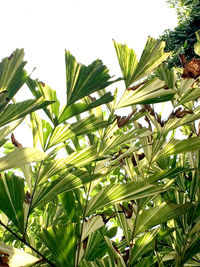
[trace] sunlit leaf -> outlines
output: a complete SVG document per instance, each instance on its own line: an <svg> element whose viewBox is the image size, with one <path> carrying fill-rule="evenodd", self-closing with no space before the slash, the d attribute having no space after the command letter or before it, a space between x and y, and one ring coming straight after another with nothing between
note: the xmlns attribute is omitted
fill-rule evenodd
<svg viewBox="0 0 200 267"><path fill-rule="evenodd" d="M73 153L64 158L63 158L52 160L44 165L41 170L39 177L39 179L40 183L44 182L47 179L52 177L52 176L60 173L60 174L64 171L69 170L76 167L80 167L86 165L95 160L98 159L97 150L95 146L90 146L92 147L87 147L84 149Z"/></svg>
<svg viewBox="0 0 200 267"><path fill-rule="evenodd" d="M93 212L98 209L100 209L108 205L130 200L135 199L146 198L144 197L155 195L163 191L168 190L157 186L149 183L150 182L142 181L137 182L133 181L135 182L129 182L125 184L116 184L112 185L112 184L101 189L99 193L98 193L93 197L90 200L87 207L87 215Z"/></svg>
<svg viewBox="0 0 200 267"><path fill-rule="evenodd" d="M97 118L93 115L90 116L78 122L71 124L66 124L55 128L55 129L50 137L48 144L48 148L72 138L76 136L77 136L93 132L93 131L97 131L98 129L106 127L106 126L110 124L106 121L102 121L102 120Z"/></svg>
<svg viewBox="0 0 200 267"><path fill-rule="evenodd" d="M55 266L61 266L59 267L66 266L74 266L75 262L76 242L77 242L76 231L76 225L68 222L67 226L50 227L46 229L43 229L40 235L40 237L42 240L51 251L53 256L56 260L58 265Z"/></svg>
<svg viewBox="0 0 200 267"><path fill-rule="evenodd" d="M8 260L9 267L21 267L23 263L23 266L29 266L29 264L31 265L37 262L39 259L27 253L20 249L18 249L14 247L8 245L1 242L0 243L0 251L8 255L9 262Z"/></svg>
<svg viewBox="0 0 200 267"><path fill-rule="evenodd" d="M117 43L113 40L115 48L119 63L125 83L127 88L132 84L133 78L134 73L138 63L136 54L135 53L133 49L128 48L128 47L126 44L124 45Z"/></svg>
<svg viewBox="0 0 200 267"><path fill-rule="evenodd" d="M84 223L83 228L81 240L83 241L85 238L98 229L103 226L104 226L104 223L102 217L98 215L98 216L91 217L88 221Z"/></svg>
<svg viewBox="0 0 200 267"><path fill-rule="evenodd" d="M198 88L193 87L195 88L190 87L192 88L188 88L188 89L180 98L177 104L177 106L180 105L182 105L190 101L196 101L194 100L198 101L197 100L200 96L200 89Z"/></svg>
<svg viewBox="0 0 200 267"><path fill-rule="evenodd" d="M183 140L179 140L173 139L164 145L164 146L161 151L158 152L154 159L154 161L160 158L164 158L168 156L176 154L183 153L200 149L200 141L199 137L194 137L187 139Z"/></svg>
<svg viewBox="0 0 200 267"><path fill-rule="evenodd" d="M168 58L169 54L164 52L165 43L162 41L149 37L146 44L138 64L135 53L132 49L130 49L125 45L118 44L114 42L115 48L117 53L118 59L124 79L127 87L128 87L135 82L147 76L148 75L158 66L164 61Z"/></svg>
<svg viewBox="0 0 200 267"><path fill-rule="evenodd" d="M197 41L194 45L194 50L196 54L200 56L200 33L198 32L196 32Z"/></svg>
<svg viewBox="0 0 200 267"><path fill-rule="evenodd" d="M113 149L115 149L118 147L116 146L121 146L126 143L128 143L137 139L138 137L149 136L152 134L147 128L143 127L142 129L134 129L122 135L123 134L114 135L110 137L106 140L105 141L103 145L103 149L102 153L107 153Z"/></svg>
<svg viewBox="0 0 200 267"><path fill-rule="evenodd" d="M119 80L111 81L110 82L111 77L109 74L109 70L103 64L101 60L97 60L87 66L81 64L77 62L75 58L73 57L69 51L65 52L66 71L67 93L67 105L70 105L83 97L101 89L103 89L109 85Z"/></svg>
<svg viewBox="0 0 200 267"><path fill-rule="evenodd" d="M166 82L162 81L156 77L154 77L143 85L142 85L138 88L134 90L126 90L122 97L117 105L117 108L120 108L136 104L147 104L163 102L167 101L172 100L176 91L172 89L164 89L165 83Z"/></svg>
<svg viewBox="0 0 200 267"><path fill-rule="evenodd" d="M185 204L181 204L167 203L163 202L163 203L159 205L149 209L143 211L138 217L135 230L135 234L138 234L145 231L145 230L150 229L155 226L172 219L185 213L190 209L191 209L192 205L191 203Z"/></svg>
<svg viewBox="0 0 200 267"><path fill-rule="evenodd" d="M7 57L2 60L0 64L0 93L3 98L1 98L0 109L1 110L13 97L23 85L26 81L27 75L23 68L26 64L27 63L23 61L24 56L24 52L23 49L16 49L11 55L10 57Z"/></svg>
<svg viewBox="0 0 200 267"><path fill-rule="evenodd" d="M0 126L6 125L7 124L13 121L24 117L32 112L42 108L52 103L51 101L46 101L42 98L40 98L36 100L26 100L22 102L19 102L15 104L8 104L5 108L0 115Z"/></svg>
<svg viewBox="0 0 200 267"><path fill-rule="evenodd" d="M108 246L110 250L111 254L113 254L114 257L119 260L120 264L119 262L118 266L126 267L126 265L123 259L123 258L120 253L116 251L116 250L113 246L112 241L106 236L104 236L104 238L106 242L106 243Z"/></svg>
<svg viewBox="0 0 200 267"><path fill-rule="evenodd" d="M97 174L89 175L88 172L85 172L81 170L76 170L68 173L67 173L58 179L52 181L38 186L33 198L32 208L43 203L45 203L57 196L57 195L80 187L87 183L91 182L102 177L102 174Z"/></svg>
<svg viewBox="0 0 200 267"><path fill-rule="evenodd" d="M153 244L152 244L155 240L157 233L159 229L160 228L156 229L155 229L151 232L146 233L136 241L131 251L130 262L132 264L136 261L140 259L140 257L146 253L147 251L153 247Z"/></svg>
<svg viewBox="0 0 200 267"><path fill-rule="evenodd" d="M80 114L84 112L92 109L98 106L108 103L113 100L113 95L112 97L110 92L108 93L107 93L100 98L89 104L88 105L84 103L75 103L68 106L65 106L63 110L60 115L59 119L59 123L61 123L66 120L67 120L72 117L76 115Z"/></svg>
<svg viewBox="0 0 200 267"><path fill-rule="evenodd" d="M184 118L180 118L174 117L175 118L170 118L161 130L163 134L167 134L166 133L183 125L185 125L197 120L200 118L200 109L197 107L193 112L192 114L188 113L187 113L182 117Z"/></svg>
<svg viewBox="0 0 200 267"><path fill-rule="evenodd" d="M177 88L175 87L176 77L176 76L173 70L168 69L166 65L165 64L161 64L161 66L159 66L156 70L156 74L159 78L159 79L164 81L166 86L167 86L167 88L173 89Z"/></svg>
<svg viewBox="0 0 200 267"><path fill-rule="evenodd" d="M37 80L34 80L29 77L28 78L26 82L33 95L37 98L43 97L46 101L50 101L52 104L48 106L44 106L43 108L45 112L54 125L57 125L58 122L59 112L60 103L57 98L56 91L50 88L49 86L42 82L38 82Z"/></svg>
<svg viewBox="0 0 200 267"><path fill-rule="evenodd" d="M14 122L11 124L0 129L0 141L2 141L6 136L7 138L8 134L12 132L23 120L22 118L21 120L19 120L15 122Z"/></svg>
<svg viewBox="0 0 200 267"><path fill-rule="evenodd" d="M43 160L48 156L45 153L40 151L40 150L32 148L18 148L13 151L14 152L9 153L5 156L0 158L0 171L1 171L13 168L19 167L26 164Z"/></svg>

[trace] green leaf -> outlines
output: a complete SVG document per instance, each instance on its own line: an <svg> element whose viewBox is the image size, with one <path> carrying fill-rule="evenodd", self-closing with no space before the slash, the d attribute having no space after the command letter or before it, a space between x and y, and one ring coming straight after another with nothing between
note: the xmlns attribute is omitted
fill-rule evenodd
<svg viewBox="0 0 200 267"><path fill-rule="evenodd" d="M185 255L183 256L182 263L186 263L187 261L192 259L192 257L196 254L200 252L200 237L198 234L195 238L191 239L191 241L188 245L187 243L187 248L185 252Z"/></svg>
<svg viewBox="0 0 200 267"><path fill-rule="evenodd" d="M2 110L2 108L6 106L6 105L14 96L23 85L26 81L27 75L23 68L26 64L27 63L23 61L24 55L24 50L22 49L16 49L12 54L10 57L4 58L0 64L0 94L4 95L5 96L3 100L0 104L0 110Z"/></svg>
<svg viewBox="0 0 200 267"><path fill-rule="evenodd" d="M158 67L155 72L159 79L164 81L166 86L171 89L175 89L176 88L175 84L176 80L176 76L173 70L169 70L165 64L160 64L162 65Z"/></svg>
<svg viewBox="0 0 200 267"><path fill-rule="evenodd" d="M122 265L120 263L118 264L115 263L115 259L110 257L105 257L105 258L94 260L96 261L88 261L84 259L81 261L80 266L81 267L103 267L101 266L106 267L122 267Z"/></svg>
<svg viewBox="0 0 200 267"><path fill-rule="evenodd" d="M58 179L55 180L51 182L45 183L41 185L38 186L35 193L33 198L32 209L36 206L40 205L41 203L45 203L49 201L55 197L59 194L72 190L73 190L82 186L87 183L91 182L102 177L103 177L103 175L98 173L99 174L89 175L88 173L81 170L76 170L67 173Z"/></svg>
<svg viewBox="0 0 200 267"><path fill-rule="evenodd" d="M76 246L77 238L75 230L76 230L76 224L70 223L68 223L67 226L50 227L46 229L43 229L40 235L40 237L42 240L51 251L53 256L56 260L58 265L55 265L60 267L65 266L74 266L75 262L75 258Z"/></svg>
<svg viewBox="0 0 200 267"><path fill-rule="evenodd" d="M104 226L104 223L102 217L99 215L95 216L94 216L87 220L87 222L84 222L83 229L82 233L81 240L82 241L88 236L92 233L97 230L103 226Z"/></svg>
<svg viewBox="0 0 200 267"><path fill-rule="evenodd" d="M75 223L78 217L77 215L77 211L76 200L73 191L69 191L58 195L59 201L61 202L64 209L66 213L66 214L70 221Z"/></svg>
<svg viewBox="0 0 200 267"><path fill-rule="evenodd" d="M132 83L134 73L138 63L136 54L135 53L133 49L128 48L128 47L126 44L124 45L117 43L113 40L115 48L119 63L126 86L128 88L133 82Z"/></svg>
<svg viewBox="0 0 200 267"><path fill-rule="evenodd" d="M184 153L200 149L200 141L199 137L194 137L187 139L183 140L179 140L173 139L164 145L164 146L157 154L154 159L154 161L163 158L176 154Z"/></svg>
<svg viewBox="0 0 200 267"><path fill-rule="evenodd" d="M136 104L149 104L163 102L167 101L172 100L176 92L175 90L171 89L164 89L165 83L166 82L162 81L156 77L155 77L150 80L146 82L138 88L134 90L126 90L122 97L117 105L117 108L127 107L128 106Z"/></svg>
<svg viewBox="0 0 200 267"><path fill-rule="evenodd" d="M116 251L113 245L111 240L106 236L104 236L104 238L106 242L106 243L108 246L112 255L117 259L119 260L119 262L118 266L125 267L126 267L125 263L123 259L123 258L120 253Z"/></svg>
<svg viewBox="0 0 200 267"><path fill-rule="evenodd" d="M33 95L37 98L43 97L45 101L50 101L52 104L46 107L46 105L43 109L49 118L53 123L55 125L57 125L58 122L59 112L60 103L57 98L56 91L50 88L49 86L42 82L38 82L37 80L34 80L29 77L28 78L26 82Z"/></svg>
<svg viewBox="0 0 200 267"><path fill-rule="evenodd" d="M113 184L107 186L103 188L93 197L89 200L86 212L87 215L91 214L91 213L108 205L130 200L135 199L145 198L145 197L154 195L158 194L163 191L168 190L157 186L153 185L146 181L136 181L132 182L128 182L125 184L117 184L113 185Z"/></svg>
<svg viewBox="0 0 200 267"><path fill-rule="evenodd" d="M117 211L122 211L122 207L121 209L120 205L114 205L114 211L116 212L116 216L119 222L119 226L122 228L124 236L125 236L127 245L129 245L131 240L130 241L130 236L129 234L130 230L128 226L128 221L124 213L125 212L119 212Z"/></svg>
<svg viewBox="0 0 200 267"><path fill-rule="evenodd" d="M13 174L1 173L0 180L0 209L6 214L9 219L13 221L13 222L22 233L23 233L24 229L24 216L23 205L25 196L24 191L24 181L23 179L18 177Z"/></svg>
<svg viewBox="0 0 200 267"><path fill-rule="evenodd" d="M97 159L98 159L97 150L95 146L91 146L76 152L75 152L71 154L64 158L63 158L52 160L44 165L41 170L39 177L39 183L42 183L49 178L57 174L61 174L66 171L76 167L80 167L88 164L92 162Z"/></svg>
<svg viewBox="0 0 200 267"><path fill-rule="evenodd" d="M42 97L36 100L25 100L25 101L14 104L10 104L6 106L4 110L1 112L0 117L0 126L6 125L7 124L13 121L24 117L32 112L42 108L52 103L51 101L45 101Z"/></svg>
<svg viewBox="0 0 200 267"><path fill-rule="evenodd" d="M194 34L196 34L197 40L197 41L194 45L194 50L196 54L200 56L200 35L198 31Z"/></svg>
<svg viewBox="0 0 200 267"><path fill-rule="evenodd" d="M7 138L8 134L12 132L23 120L23 119L20 120L15 122L11 124L0 129L0 141L2 141L6 136Z"/></svg>
<svg viewBox="0 0 200 267"><path fill-rule="evenodd" d="M149 229L159 224L161 224L177 217L187 212L193 206L191 203L185 204L179 204L169 203L163 202L163 203L152 208L145 210L144 210L139 214L135 229L135 233L136 235Z"/></svg>
<svg viewBox="0 0 200 267"><path fill-rule="evenodd" d="M168 58L169 54L164 52L165 43L162 41L149 37L138 64L137 65L137 61L135 53L132 49L130 49L125 45L118 44L114 42L115 47L122 73L127 87L128 87L135 82L145 77L150 74L151 74L152 71L164 61Z"/></svg>
<svg viewBox="0 0 200 267"><path fill-rule="evenodd" d="M183 118L170 118L164 126L163 128L162 126L162 133L163 135L170 131L174 129L176 129L181 126L184 125L188 124L199 119L200 117L200 109L198 106L193 112L191 115L190 113L186 114Z"/></svg>
<svg viewBox="0 0 200 267"><path fill-rule="evenodd" d="M110 81L111 75L110 77L108 69L103 64L101 60L97 60L92 63L88 66L83 65L79 63L77 63L76 59L73 57L69 51L65 52L66 71L67 93L67 105L70 105L83 97L88 95L101 89L103 89L109 85L119 80Z"/></svg>
<svg viewBox="0 0 200 267"><path fill-rule="evenodd" d="M139 129L134 129L124 134L112 135L111 138L109 138L104 141L102 154L105 154L112 150L117 148L117 146L121 146L124 144L132 142L132 141L137 139L139 137L149 136L152 134L147 128L143 127L142 129L138 128Z"/></svg>
<svg viewBox="0 0 200 267"><path fill-rule="evenodd" d="M178 94L179 92L179 96L183 96L185 93L187 97L187 94L186 93L191 90L193 83L194 85L195 79L189 78L185 79L181 79L181 81L180 88Z"/></svg>
<svg viewBox="0 0 200 267"><path fill-rule="evenodd" d="M106 121L102 121L101 119L97 118L93 115L90 116L85 118L80 121L77 122L70 125L71 124L66 124L62 126L56 127L49 139L48 147L46 148L49 148L60 143L72 138L76 136L82 135L96 131L99 129L106 127L109 123Z"/></svg>
<svg viewBox="0 0 200 267"><path fill-rule="evenodd" d="M158 228L156 229L155 229L151 232L145 233L143 236L136 240L136 241L131 251L130 263L132 264L136 261L140 259L140 257L146 253L150 248L151 250L153 246L153 242L154 242L158 232L159 228Z"/></svg>
<svg viewBox="0 0 200 267"><path fill-rule="evenodd" d="M12 152L10 153L5 156L0 158L0 171L9 170L7 169L16 168L22 166L29 163L44 160L47 156L45 153L40 151L40 150L32 148L17 148Z"/></svg>
<svg viewBox="0 0 200 267"><path fill-rule="evenodd" d="M107 93L100 98L89 104L88 105L84 103L75 103L68 106L65 106L63 110L60 115L59 119L59 123L61 123L76 115L80 114L84 112L92 109L98 106L108 103L114 99L113 95L112 97L110 91L109 93Z"/></svg>
<svg viewBox="0 0 200 267"><path fill-rule="evenodd" d="M144 49L140 59L139 61L133 77L132 80L132 82L134 82L143 78L148 75L157 67L164 61L169 57L170 53L168 53L164 52L165 42L159 40L153 39L155 38L148 37L147 42Z"/></svg>
<svg viewBox="0 0 200 267"><path fill-rule="evenodd" d="M200 96L200 89L198 88L194 88L190 87L192 88L188 88L186 92L182 95L181 96L176 106L182 105L190 101L194 101L198 99Z"/></svg>
<svg viewBox="0 0 200 267"><path fill-rule="evenodd" d="M8 245L1 242L0 243L0 251L4 253L9 255L9 263L8 261L9 267L15 267L22 266L22 262L23 264L23 266L27 266L29 264L34 265L39 259L27 253L20 249L20 250L14 247Z"/></svg>

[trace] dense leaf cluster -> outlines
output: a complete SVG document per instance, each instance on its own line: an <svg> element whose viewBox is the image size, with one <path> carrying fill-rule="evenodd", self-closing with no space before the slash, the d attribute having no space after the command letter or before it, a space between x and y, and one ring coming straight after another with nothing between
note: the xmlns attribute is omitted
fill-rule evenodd
<svg viewBox="0 0 200 267"><path fill-rule="evenodd" d="M65 51L66 69L66 103L62 107L55 91L44 83L33 79L24 72L23 50L16 50L11 57L3 59L0 65L0 95L1 99L0 114L0 140L1 150L4 154L0 159L0 266L55 266L84 267L105 266L109 267L174 266L198 266L200 262L200 182L200 128L198 122L200 115L199 99L200 95L198 75L199 60L185 64L183 69L169 70L164 63L171 54L164 51L165 43L149 37L139 60L134 51L126 45L113 42L123 77L113 80L106 66L98 59L87 66L77 62L70 52ZM32 132L33 148L23 147L23 136L15 137L15 129L25 118ZM25 83L35 98L16 103L13 97ZM108 86L122 80L125 82L119 89L124 91L122 95L116 90L112 97ZM159 112L160 103L166 107L167 113ZM195 45L195 53L199 55L200 45L198 41ZM124 115L119 117L119 110Z"/></svg>
<svg viewBox="0 0 200 267"><path fill-rule="evenodd" d="M191 1L175 1L177 0L172 1L167 1L172 7L176 8L179 22L178 26L173 30L166 30L162 36L161 35L161 40L166 41L166 51L170 51L173 52L173 56L169 58L168 63L169 68L176 66L181 66L181 63L179 59L179 54L184 54L188 60L189 60L196 56L193 47L197 40L195 32L200 31L200 2L195 0Z"/></svg>

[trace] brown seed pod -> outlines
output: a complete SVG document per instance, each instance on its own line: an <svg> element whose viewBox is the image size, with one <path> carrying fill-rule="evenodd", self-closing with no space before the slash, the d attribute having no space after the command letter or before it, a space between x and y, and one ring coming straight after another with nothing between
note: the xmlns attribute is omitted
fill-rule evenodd
<svg viewBox="0 0 200 267"><path fill-rule="evenodd" d="M119 128L123 127L131 118L135 113L137 111L135 110L132 112L127 116L121 116L123 117L119 116L116 116L117 120L117 124Z"/></svg>
<svg viewBox="0 0 200 267"><path fill-rule="evenodd" d="M11 140L14 146L21 148L22 148L22 144L19 143L15 137L13 133L11 135Z"/></svg>
<svg viewBox="0 0 200 267"><path fill-rule="evenodd" d="M8 58L9 62L13 57L13 52Z"/></svg>
<svg viewBox="0 0 200 267"><path fill-rule="evenodd" d="M184 78L190 78L197 79L200 75L200 59L194 58L189 61L190 62L186 62L186 59L184 55L180 55L181 60L182 64L184 67L183 73L181 77Z"/></svg>
<svg viewBox="0 0 200 267"><path fill-rule="evenodd" d="M135 86L127 88L128 91L133 90L133 91L137 89L143 85L147 83L147 81L145 81Z"/></svg>
<svg viewBox="0 0 200 267"><path fill-rule="evenodd" d="M11 135L11 140L14 146L20 148L22 148L22 144L17 141L13 133Z"/></svg>

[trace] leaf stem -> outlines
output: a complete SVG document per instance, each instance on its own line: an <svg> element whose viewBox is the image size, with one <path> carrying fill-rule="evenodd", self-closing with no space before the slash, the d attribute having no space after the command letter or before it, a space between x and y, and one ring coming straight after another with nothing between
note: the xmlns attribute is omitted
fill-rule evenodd
<svg viewBox="0 0 200 267"><path fill-rule="evenodd" d="M132 244L135 236L135 234L136 226L139 213L139 208L137 204L137 208L135 218L133 230L131 238L131 239ZM130 243L130 251L128 263L127 267L131 266L130 262L132 253L132 247Z"/></svg>
<svg viewBox="0 0 200 267"><path fill-rule="evenodd" d="M82 238L83 230L85 219L86 212L87 208L87 205L89 200L89 196L91 188L91 184L90 182L88 191L87 193L86 202L83 214L83 223L82 221L80 236L78 244L78 249L77 254L75 267L78 267L79 261L80 252L81 246L81 242Z"/></svg>
<svg viewBox="0 0 200 267"><path fill-rule="evenodd" d="M29 218L32 205L34 194L36 190L38 180L40 171L43 163L43 159L40 163L37 174L36 178L35 183L31 197L29 208L26 220L26 223L24 231L24 238L25 238L27 230Z"/></svg>

